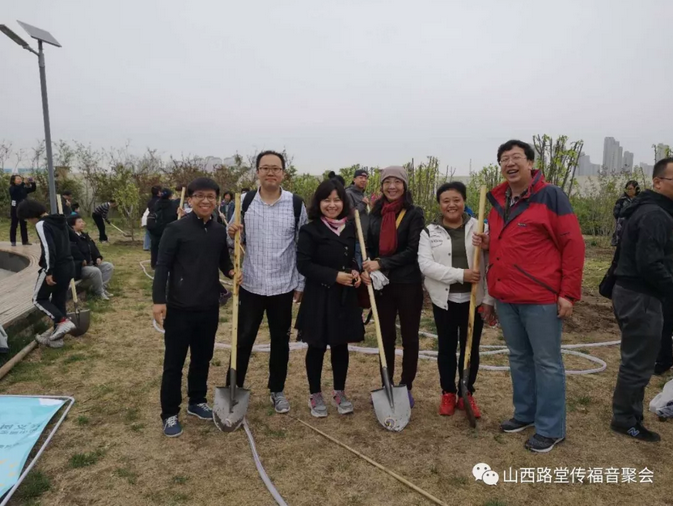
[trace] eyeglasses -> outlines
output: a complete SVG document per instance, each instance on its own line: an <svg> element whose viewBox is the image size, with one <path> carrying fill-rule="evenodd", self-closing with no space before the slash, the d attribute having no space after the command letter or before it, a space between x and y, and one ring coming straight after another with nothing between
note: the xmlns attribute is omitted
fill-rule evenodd
<svg viewBox="0 0 673 506"><path fill-rule="evenodd" d="M281 167L273 166L264 166L257 169L261 172L276 174L280 173L283 169Z"/></svg>
<svg viewBox="0 0 673 506"><path fill-rule="evenodd" d="M505 165L509 163L511 161L515 163L517 163L522 160L526 159L526 156L517 154L510 157L504 157L500 159L500 165Z"/></svg>
<svg viewBox="0 0 673 506"><path fill-rule="evenodd" d="M673 178L663 177L658 177L658 179L666 180L669 181L673 181Z"/></svg>
<svg viewBox="0 0 673 506"><path fill-rule="evenodd" d="M212 194L194 193L191 198L195 200L216 202L218 197Z"/></svg>
<svg viewBox="0 0 673 506"><path fill-rule="evenodd" d="M399 186L403 186L404 183L402 181L394 179L386 179L382 184L383 187Z"/></svg>

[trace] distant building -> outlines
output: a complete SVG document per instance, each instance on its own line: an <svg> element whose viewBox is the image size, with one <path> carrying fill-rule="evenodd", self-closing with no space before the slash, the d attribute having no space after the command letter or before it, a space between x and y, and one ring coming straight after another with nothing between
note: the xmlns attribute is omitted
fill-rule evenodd
<svg viewBox="0 0 673 506"><path fill-rule="evenodd" d="M18 174L23 176L24 175L30 175L40 171L38 168L37 170L30 168L21 168L17 169L6 168L2 169L5 174Z"/></svg>
<svg viewBox="0 0 673 506"><path fill-rule="evenodd" d="M600 164L591 163L590 156L589 156L582 152L578 160L578 165L575 176L597 176L601 168Z"/></svg>
<svg viewBox="0 0 673 506"><path fill-rule="evenodd" d="M623 162L623 171L625 172L629 172L629 173L633 171L634 163L634 154L628 151L626 151L625 153L624 151Z"/></svg>
<svg viewBox="0 0 673 506"><path fill-rule="evenodd" d="M639 166L643 172L643 175L647 177L651 177L653 172L653 165L651 165L644 163L640 163Z"/></svg>
<svg viewBox="0 0 673 506"><path fill-rule="evenodd" d="M667 145L662 143L660 143L656 146L655 151L655 162L657 162L662 159L667 157L670 152L670 146Z"/></svg>

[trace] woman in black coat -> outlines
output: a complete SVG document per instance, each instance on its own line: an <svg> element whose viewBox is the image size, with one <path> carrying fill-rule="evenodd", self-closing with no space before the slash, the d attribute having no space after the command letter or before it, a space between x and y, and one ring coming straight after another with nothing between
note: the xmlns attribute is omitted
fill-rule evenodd
<svg viewBox="0 0 673 506"><path fill-rule="evenodd" d="M30 245L28 238L27 227L26 221L18 219L17 211L18 205L27 198L27 194L34 192L37 188L31 177L27 186L20 175L12 175L10 179L10 185L9 189L11 204L11 211L10 240L12 246L16 246L16 234L18 226L20 225L22 242L23 245Z"/></svg>
<svg viewBox="0 0 673 506"><path fill-rule="evenodd" d="M340 414L353 413L353 406L344 393L349 360L348 343L363 341L364 331L356 290L361 281L355 260L356 229L353 222L347 219L350 212L344 188L338 181L328 180L320 184L314 195L309 214L311 222L300 228L297 251L297 269L306 279L305 289L296 324L301 340L307 343L306 366L310 389L309 406L314 417L327 417L327 409L321 391L321 375L326 347L330 345L334 382L333 400Z"/></svg>
<svg viewBox="0 0 673 506"><path fill-rule="evenodd" d="M621 215L623 211L629 207L632 203L634 198L640 193L639 183L635 180L631 180L626 183L623 195L617 200L613 209L613 215L615 219L615 230L612 237L611 244L613 246L617 246L621 233L623 227L624 219Z"/></svg>
<svg viewBox="0 0 673 506"><path fill-rule="evenodd" d="M414 206L407 186L408 182L406 170L399 166L392 166L381 170L381 187L383 195L375 204L369 217L367 245L369 260L363 263L363 281L369 285L372 273L380 271L390 282L380 290L376 290L376 299L385 354L391 382L393 381L395 361L396 319L399 315L403 350L401 384L407 387L411 407L415 406L411 390L416 375L419 352L419 330L423 298L422 277L418 262L418 250L421 233L425 226L423 211L420 207Z"/></svg>

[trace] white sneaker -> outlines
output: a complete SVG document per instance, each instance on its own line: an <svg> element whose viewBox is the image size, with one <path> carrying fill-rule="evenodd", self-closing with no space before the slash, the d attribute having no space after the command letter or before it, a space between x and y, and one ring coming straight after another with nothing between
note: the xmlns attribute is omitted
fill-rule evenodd
<svg viewBox="0 0 673 506"><path fill-rule="evenodd" d="M111 293L106 290L104 291L106 292L104 292L107 297L110 298L114 297L114 294Z"/></svg>
<svg viewBox="0 0 673 506"><path fill-rule="evenodd" d="M58 324L54 332L49 337L49 341L54 341L63 338L66 334L70 332L76 328L76 326L73 322L66 318L65 320Z"/></svg>
<svg viewBox="0 0 673 506"><path fill-rule="evenodd" d="M53 341L49 341L47 345L50 348L59 349L57 348L62 348L64 345L64 340L65 339L61 338Z"/></svg>
<svg viewBox="0 0 673 506"><path fill-rule="evenodd" d="M110 299L107 294L108 293L104 292L100 294L98 294L98 296L99 298L104 301L109 301Z"/></svg>

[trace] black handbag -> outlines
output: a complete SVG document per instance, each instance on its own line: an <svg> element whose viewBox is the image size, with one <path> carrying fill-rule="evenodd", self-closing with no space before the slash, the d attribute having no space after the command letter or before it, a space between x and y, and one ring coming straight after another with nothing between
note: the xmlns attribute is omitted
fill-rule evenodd
<svg viewBox="0 0 673 506"><path fill-rule="evenodd" d="M599 284L599 291L600 295L606 298L611 299L614 286L615 286L616 280L615 272L619 261L620 251L620 244L618 241L613 258L611 264L603 278Z"/></svg>

